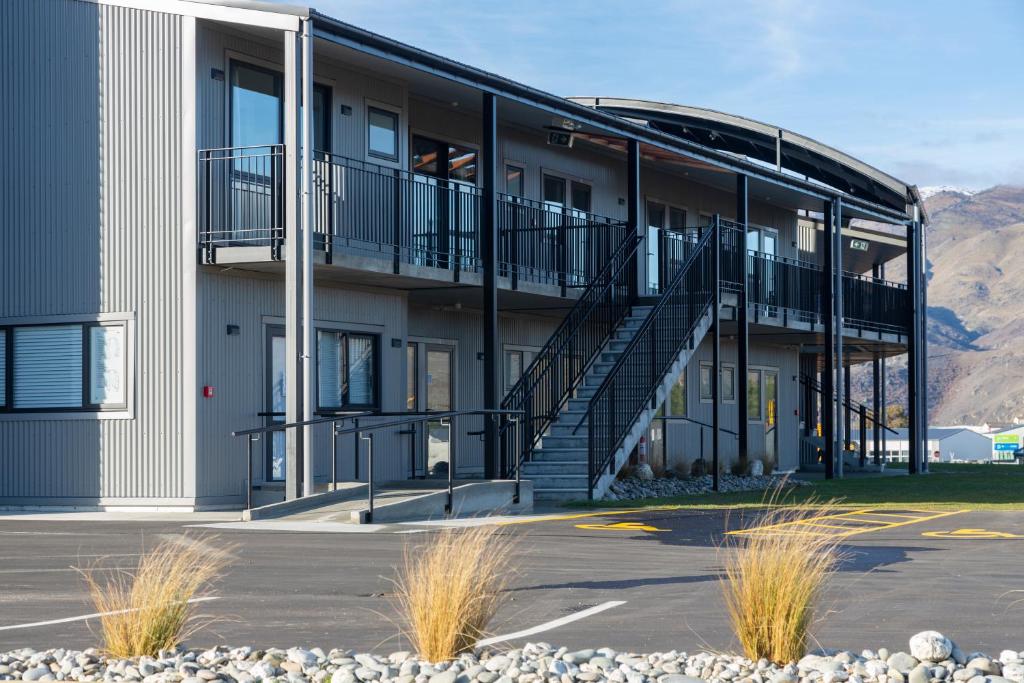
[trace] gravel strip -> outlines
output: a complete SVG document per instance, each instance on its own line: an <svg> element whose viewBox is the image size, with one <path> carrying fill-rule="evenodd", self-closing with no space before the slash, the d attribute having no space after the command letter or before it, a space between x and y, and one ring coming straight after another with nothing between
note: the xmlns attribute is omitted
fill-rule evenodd
<svg viewBox="0 0 1024 683"><path fill-rule="evenodd" d="M713 478L710 474L699 477L682 479L678 478L659 478L647 480L636 478L628 478L613 482L605 496L604 500L632 500L683 495L698 495L712 493ZM724 473L720 478L720 492L765 491L776 487L784 480L780 475L740 476ZM812 485L809 481L789 478L785 480L787 486L799 486Z"/></svg>
<svg viewBox="0 0 1024 683"><path fill-rule="evenodd" d="M608 648L571 651L544 643L530 643L519 649L464 654L452 662L431 664L403 651L381 656L334 650L292 648L288 650L219 647L203 651L182 649L136 660L107 659L94 650L16 650L0 655L0 680L47 681L143 681L147 683L188 683L274 681L291 683L564 683L609 681L616 683L813 683L1024 683L1024 651L1004 650L997 658L980 653L966 654L938 632L926 631L911 637L909 652L869 651L819 651L782 667L763 659L756 662L741 657L703 652L691 655L677 651L649 654L622 653Z"/></svg>

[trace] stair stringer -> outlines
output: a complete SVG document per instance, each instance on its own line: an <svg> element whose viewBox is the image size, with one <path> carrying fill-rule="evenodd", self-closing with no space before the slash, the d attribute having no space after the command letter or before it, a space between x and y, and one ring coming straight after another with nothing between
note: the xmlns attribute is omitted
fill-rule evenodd
<svg viewBox="0 0 1024 683"><path fill-rule="evenodd" d="M685 345L665 374L656 390L653 408L648 407L639 414L613 458L613 472L605 471L595 486L593 494L594 500L603 498L642 436L646 435L652 420L669 395L671 389L684 371L712 325L712 310L707 310L693 330L691 343Z"/></svg>

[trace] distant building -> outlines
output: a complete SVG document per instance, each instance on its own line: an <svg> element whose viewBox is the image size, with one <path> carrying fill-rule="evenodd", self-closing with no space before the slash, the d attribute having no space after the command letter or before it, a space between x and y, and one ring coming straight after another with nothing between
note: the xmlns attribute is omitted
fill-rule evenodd
<svg viewBox="0 0 1024 683"><path fill-rule="evenodd" d="M981 434L970 427L959 426L955 427L933 427L928 429L927 438L927 449L929 462L980 462L994 459L993 440L990 435ZM896 434L888 433L882 455L885 462L892 463L904 463L908 461L910 445L907 428L899 428L894 430ZM869 459L874 460L873 434L868 432L867 454ZM851 440L859 444L859 431L854 429L851 433ZM1019 427L1020 432L1024 435L1024 427Z"/></svg>
<svg viewBox="0 0 1024 683"><path fill-rule="evenodd" d="M988 435L992 440L992 460L1012 460L1014 451L1019 448L1024 440L1024 425L1020 425L994 431Z"/></svg>

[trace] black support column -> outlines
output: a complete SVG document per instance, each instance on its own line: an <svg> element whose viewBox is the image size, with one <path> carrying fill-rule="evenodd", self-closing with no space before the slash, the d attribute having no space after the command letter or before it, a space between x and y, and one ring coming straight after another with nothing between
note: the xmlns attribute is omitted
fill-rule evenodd
<svg viewBox="0 0 1024 683"><path fill-rule="evenodd" d="M835 437L835 447L838 454L835 471L837 477L844 477L845 448L847 435L843 422L839 421L839 411L847 399L846 382L840 382L840 373L844 368L843 345L844 315L842 241L842 200L837 196L833 201L833 241L834 282L833 286L834 308L834 322L835 329L833 335L836 375L835 379L836 391L835 404L836 408Z"/></svg>
<svg viewBox="0 0 1024 683"><path fill-rule="evenodd" d="M498 255L497 196L496 180L497 174L497 103L494 94L484 93L481 142L482 170L481 250L483 275L484 409L496 410L500 403L498 375L499 361L497 282ZM503 476L498 439L497 418L487 415L484 419L485 437L485 478L492 479Z"/></svg>
<svg viewBox="0 0 1024 683"><path fill-rule="evenodd" d="M743 237L739 247L741 262L742 289L738 294L737 341L737 370L739 385L737 400L737 415L738 455L740 462L747 463L749 454L748 437L748 420L747 403L749 355L748 312L748 300L747 296L748 278L747 236L748 228L748 177L738 173L736 180L736 220L743 229Z"/></svg>
<svg viewBox="0 0 1024 683"><path fill-rule="evenodd" d="M627 146L627 219L629 229L639 236L643 237L640 231L640 150L639 141L635 139L628 139ZM639 281L645 272L645 249L639 249L636 255L637 261L636 276L631 283L630 297L635 299L642 287Z"/></svg>
<svg viewBox="0 0 1024 683"><path fill-rule="evenodd" d="M921 387L922 383L920 357L920 312L919 225L916 218L907 225L907 292L909 301L907 326L908 330L907 358L908 376L908 435L909 447L908 470L911 475L919 472L922 452L921 434L920 405Z"/></svg>
<svg viewBox="0 0 1024 683"><path fill-rule="evenodd" d="M843 407L844 413L844 446L847 450L852 444L852 401L851 399L852 369L849 363L846 363L843 368L843 380L845 403Z"/></svg>
<svg viewBox="0 0 1024 683"><path fill-rule="evenodd" d="M835 413L833 399L835 387L834 329L833 324L835 309L833 272L834 268L834 211L832 202L826 201L823 207L823 222L824 232L822 242L823 246L821 314L824 333L821 406L822 437L825 453L824 460L826 480L835 477Z"/></svg>
<svg viewBox="0 0 1024 683"><path fill-rule="evenodd" d="M720 435L721 428L720 419L720 390L721 378L720 355L720 271L721 227L720 216L715 213L713 229L715 233L713 237L711 264L712 278L712 316L713 338L712 377L712 448L713 490L719 491Z"/></svg>
<svg viewBox="0 0 1024 683"><path fill-rule="evenodd" d="M888 427L886 384L886 359L884 355L879 359L879 380L880 412L879 416L885 426ZM881 462L885 462L885 454L887 450L887 434L884 428L881 431ZM879 277L884 280L885 276L885 264L879 264L878 271Z"/></svg>
<svg viewBox="0 0 1024 683"><path fill-rule="evenodd" d="M872 363L872 408L875 419L873 425L873 449L874 453L873 464L880 465L881 433L881 422L885 419L881 405L881 355L876 351ZM872 269L872 276L880 280L880 264L875 264ZM866 440L866 435L862 434L861 438Z"/></svg>
<svg viewBox="0 0 1024 683"><path fill-rule="evenodd" d="M928 317L927 298L928 283L926 261L926 237L924 227L920 221L919 210L916 206L914 210L918 228L918 268L919 278L918 283L920 292L918 318L919 329L918 346L920 377L918 394L919 402L919 420L920 438L923 443L922 449L923 457L921 464L920 471L927 474L930 468L929 461L930 453L927 448L928 440L928 402L927 367L928 363L927 346L927 321Z"/></svg>

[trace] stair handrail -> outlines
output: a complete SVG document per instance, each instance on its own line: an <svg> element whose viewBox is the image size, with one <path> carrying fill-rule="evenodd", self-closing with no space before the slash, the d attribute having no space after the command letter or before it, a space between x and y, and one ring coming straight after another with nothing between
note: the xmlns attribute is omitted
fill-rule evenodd
<svg viewBox="0 0 1024 683"><path fill-rule="evenodd" d="M875 411L869 408L865 404L853 402L847 395L843 400L843 406L859 414L863 410L866 420L879 425L883 429L895 435L899 435L897 431L889 426ZM819 382L805 373L801 373L800 378L800 383L811 388L815 392L824 395L824 390ZM833 392L832 402L836 401L837 396Z"/></svg>
<svg viewBox="0 0 1024 683"><path fill-rule="evenodd" d="M524 417L516 422L503 422L499 429L503 468L506 477L518 471L536 443L554 420L561 408L572 396L616 328L636 300L636 254L643 239L633 231L621 241L601 269L584 289L571 309L501 402L502 410L522 411ZM586 347L574 354L571 345L578 334L594 323L598 326L588 338ZM567 377L562 373L551 374L554 368L570 370ZM569 369L558 362L566 359L571 354ZM541 402L540 410L535 410L539 397Z"/></svg>
<svg viewBox="0 0 1024 683"><path fill-rule="evenodd" d="M713 249L721 249L721 219L716 215L714 223L697 242L693 250L679 268L624 350L616 360L588 404L587 411L571 431L576 432L587 421L588 497L593 498L595 484L626 437L628 430L656 393L658 385L682 347L692 335L697 325L714 300L714 288L721 284L709 282L712 268ZM615 401L614 389L616 381L643 344L651 345L650 362L651 380L641 394L627 397L635 399L632 405L622 408L623 401ZM657 335L647 335L663 319L662 315L671 305L677 310L685 308L689 313L689 320L683 322L685 329L675 340L661 340L670 345L664 364L657 365ZM610 445L598 462L596 424L600 411L595 411L609 393L607 400L612 432L617 414L623 413L623 429L610 438ZM690 272L698 265L703 267L703 274L698 283L691 283ZM692 295L696 300L688 300Z"/></svg>

